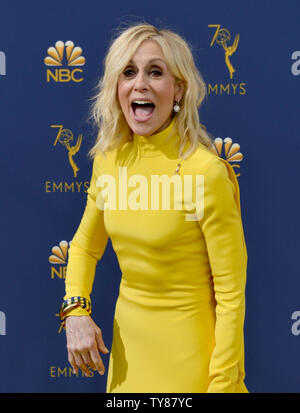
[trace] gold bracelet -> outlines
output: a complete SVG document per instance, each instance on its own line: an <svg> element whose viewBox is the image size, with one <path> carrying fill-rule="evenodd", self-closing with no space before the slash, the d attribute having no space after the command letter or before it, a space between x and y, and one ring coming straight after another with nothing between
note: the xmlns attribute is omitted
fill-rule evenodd
<svg viewBox="0 0 300 413"><path fill-rule="evenodd" d="M76 296L68 299L64 300L60 309L59 315L61 323L60 329L59 330L59 334L62 328L66 329L65 328L65 321L68 313L72 310L76 308L80 307L84 309L88 312L89 316L91 313L91 304L89 300L84 297Z"/></svg>

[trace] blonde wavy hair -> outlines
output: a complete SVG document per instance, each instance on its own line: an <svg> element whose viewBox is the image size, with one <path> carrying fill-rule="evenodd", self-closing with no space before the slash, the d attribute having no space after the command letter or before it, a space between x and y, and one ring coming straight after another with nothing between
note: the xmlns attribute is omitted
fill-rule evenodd
<svg viewBox="0 0 300 413"><path fill-rule="evenodd" d="M155 40L161 47L170 71L176 79L183 80L184 86L184 92L180 104L180 110L175 116L175 124L180 135L179 156L184 159L191 155L200 143L212 150L212 139L209 135L204 125L200 124L198 109L207 95L206 85L195 64L191 50L186 41L179 34L167 29L159 29L149 23L139 23L122 30L115 39L112 39L108 52L104 60L104 73L96 86L96 94L90 99L94 101L91 106L89 120L91 119L97 128L98 134L95 143L88 153L88 157L93 158L100 152L105 155L105 151L118 147L121 143L132 140L132 132L127 123L119 103L117 92L118 79L139 46L143 41L148 39ZM186 143L190 142L188 149L183 153Z"/></svg>

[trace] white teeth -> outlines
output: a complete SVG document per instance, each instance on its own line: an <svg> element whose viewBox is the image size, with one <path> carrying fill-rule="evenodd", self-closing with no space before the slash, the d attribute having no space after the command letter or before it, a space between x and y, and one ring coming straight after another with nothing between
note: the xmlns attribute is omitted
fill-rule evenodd
<svg viewBox="0 0 300 413"><path fill-rule="evenodd" d="M135 100L137 101L133 101L133 103L142 104L146 104L150 103L150 104L154 102L149 101L145 101Z"/></svg>

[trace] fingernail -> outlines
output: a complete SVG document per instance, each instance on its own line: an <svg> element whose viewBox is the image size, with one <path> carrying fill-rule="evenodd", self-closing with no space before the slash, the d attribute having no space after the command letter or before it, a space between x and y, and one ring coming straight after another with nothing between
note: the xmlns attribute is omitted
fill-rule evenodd
<svg viewBox="0 0 300 413"><path fill-rule="evenodd" d="M109 351L105 346L105 350L108 354Z"/></svg>
<svg viewBox="0 0 300 413"><path fill-rule="evenodd" d="M104 375L104 371L99 371L100 376L101 375Z"/></svg>

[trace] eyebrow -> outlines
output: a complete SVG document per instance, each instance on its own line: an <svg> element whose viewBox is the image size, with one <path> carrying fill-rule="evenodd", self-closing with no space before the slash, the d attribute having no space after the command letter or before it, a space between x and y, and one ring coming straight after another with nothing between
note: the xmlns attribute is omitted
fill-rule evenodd
<svg viewBox="0 0 300 413"><path fill-rule="evenodd" d="M148 64L153 63L155 61L160 61L166 65L166 62L162 59L158 57L157 58L153 58L150 60L149 60ZM131 60L130 59L129 64L133 64L135 63Z"/></svg>

